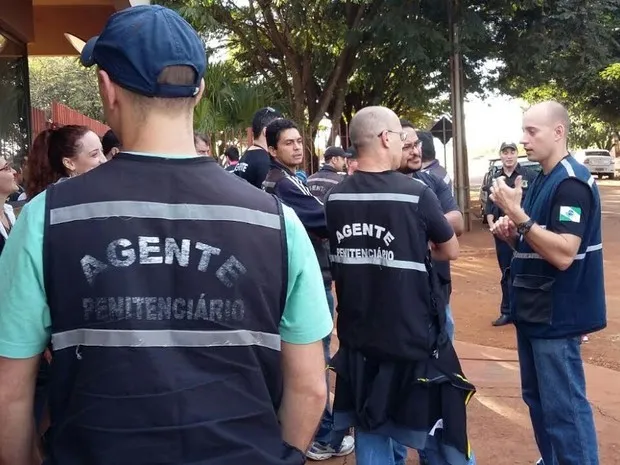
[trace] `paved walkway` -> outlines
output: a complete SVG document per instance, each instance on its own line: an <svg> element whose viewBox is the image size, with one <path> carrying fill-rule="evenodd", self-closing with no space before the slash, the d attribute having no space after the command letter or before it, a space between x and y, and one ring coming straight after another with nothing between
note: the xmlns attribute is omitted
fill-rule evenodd
<svg viewBox="0 0 620 465"><path fill-rule="evenodd" d="M521 399L519 370L516 351L481 346L457 341L456 346L464 371L468 377L477 386L477 393L470 405L468 418L470 437L479 465L533 465L539 457L534 441L527 408ZM600 451L600 464L605 465L620 465L620 372L586 364L588 396L594 408ZM327 465L355 464L354 456L330 460L323 463ZM409 457L408 464L418 464L416 455L414 451Z"/></svg>

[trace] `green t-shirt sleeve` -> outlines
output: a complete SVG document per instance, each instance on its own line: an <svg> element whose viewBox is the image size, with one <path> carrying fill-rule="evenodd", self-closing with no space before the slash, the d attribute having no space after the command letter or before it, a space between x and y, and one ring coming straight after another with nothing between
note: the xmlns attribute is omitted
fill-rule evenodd
<svg viewBox="0 0 620 465"><path fill-rule="evenodd" d="M17 359L33 357L43 352L50 339L51 329L50 313L46 298L43 277L43 241L45 210L45 193L42 193L24 206L6 242L0 261L0 356Z"/></svg>
<svg viewBox="0 0 620 465"><path fill-rule="evenodd" d="M320 268L312 245L305 229L293 210L283 205L286 230L288 254L288 279L287 298L283 315L280 324L280 334L283 341L292 344L309 344L320 340L329 335L333 328L333 321L329 309Z"/></svg>

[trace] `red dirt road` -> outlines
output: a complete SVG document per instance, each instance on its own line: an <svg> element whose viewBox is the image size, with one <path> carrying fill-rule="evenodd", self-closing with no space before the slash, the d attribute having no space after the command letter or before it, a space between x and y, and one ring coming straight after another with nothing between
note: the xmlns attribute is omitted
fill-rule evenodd
<svg viewBox="0 0 620 465"><path fill-rule="evenodd" d="M500 328L491 327L491 322L498 316L501 296L498 267L492 237L479 220L474 219L472 231L461 237L461 257L452 266L453 287L452 306L456 323L456 345L466 374L479 389L468 409L469 434L479 465L533 465L538 457L527 410L521 399L514 329L511 325ZM617 431L620 426L620 270L616 264L620 262L620 181L599 181L603 202L603 251L605 259L605 277L608 319L608 328L590 336L590 342L582 346L584 361L595 366L586 367L590 400L593 405L598 434L601 465L620 465L620 436ZM323 462L329 465L356 464L352 456ZM418 464L417 455L413 450L408 457L408 465ZM338 342L333 340L333 350Z"/></svg>

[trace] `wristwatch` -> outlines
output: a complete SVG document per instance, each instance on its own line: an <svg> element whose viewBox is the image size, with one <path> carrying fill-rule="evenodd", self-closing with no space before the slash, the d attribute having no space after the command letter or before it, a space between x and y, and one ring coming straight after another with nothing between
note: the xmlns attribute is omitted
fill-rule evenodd
<svg viewBox="0 0 620 465"><path fill-rule="evenodd" d="M525 222L521 223L517 225L517 230L518 234L525 236L530 230L535 223L535 221L531 218Z"/></svg>

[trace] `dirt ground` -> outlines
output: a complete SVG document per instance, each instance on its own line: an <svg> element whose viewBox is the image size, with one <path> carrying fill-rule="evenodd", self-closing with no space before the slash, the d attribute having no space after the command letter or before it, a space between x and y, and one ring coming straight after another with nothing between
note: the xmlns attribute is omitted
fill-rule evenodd
<svg viewBox="0 0 620 465"><path fill-rule="evenodd" d="M494 241L487 228L478 218L474 217L472 224L472 230L461 237L461 256L452 266L453 292L451 301L456 324L456 340L501 348L516 349L515 328L511 325L498 328L492 326L491 322L499 316L499 307L501 299L501 291L499 283L500 275L494 248ZM620 371L620 269L618 265L620 261L620 181L598 181L602 196L603 216L603 238L608 325L603 331L590 335L590 342L583 345L583 357L586 362Z"/></svg>

